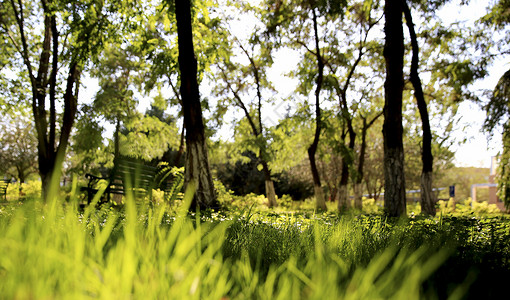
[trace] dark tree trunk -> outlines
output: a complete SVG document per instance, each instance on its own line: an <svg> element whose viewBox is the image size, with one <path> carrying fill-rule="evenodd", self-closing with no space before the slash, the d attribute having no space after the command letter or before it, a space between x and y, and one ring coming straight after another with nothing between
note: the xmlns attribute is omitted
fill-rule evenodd
<svg viewBox="0 0 510 300"><path fill-rule="evenodd" d="M263 159L261 159L261 162L263 169L265 180L265 185L266 195L268 199L268 206L270 207L274 207L278 206L276 200L276 195L274 187L274 183L272 179L270 170L268 166L268 163Z"/></svg>
<svg viewBox="0 0 510 300"><path fill-rule="evenodd" d="M418 71L419 59L419 47L410 9L406 1L407 0L403 0L403 7L407 25L411 38L412 52L412 56L410 76L410 80L414 88L414 93L422 122L422 163L421 186L421 206L423 214L434 216L436 212L435 205L435 196L432 190L432 183L433 161L432 150L431 146L432 142L432 136L427 108L427 104L425 100L421 82Z"/></svg>
<svg viewBox="0 0 510 300"><path fill-rule="evenodd" d="M342 156L342 166L338 189L337 193L338 203L338 211L344 211L350 209L351 205L348 192L349 168L352 163L352 157L350 152L354 148L355 142L353 136L355 139L355 134L351 127L348 131L350 139L348 147L345 146L343 141L341 145L344 149ZM342 140L345 141L348 133L344 131L342 135ZM350 121L347 121L349 125Z"/></svg>
<svg viewBox="0 0 510 300"><path fill-rule="evenodd" d="M350 173L350 168L354 161L352 156L354 151L356 136L353 126L353 118L349 110L347 99L347 91L355 71L361 60L364 54L362 44L360 44L358 56L351 67L344 84L341 90L337 81L337 93L339 94L341 115L347 124L349 139L348 150L342 155L342 168L341 177L339 182L338 195L338 207L339 211L345 210L351 207L350 199L348 197L348 184ZM345 147L345 133L342 138L342 143L341 147ZM356 208L361 209L363 206L355 201ZM354 183L354 190L356 195L357 187Z"/></svg>
<svg viewBox="0 0 510 300"><path fill-rule="evenodd" d="M42 183L42 196L43 200L46 200L48 195L50 179L55 163L50 151L47 138L47 121L45 104L50 55L51 55L51 18L46 14L44 24L44 38L42 46L43 48L39 60L39 67L37 77L33 76L32 85L33 97L32 102L33 114L37 132L38 144L38 158L39 172ZM25 25L20 24L20 28Z"/></svg>
<svg viewBox="0 0 510 300"><path fill-rule="evenodd" d="M67 79L64 97L64 108L58 145L56 142L56 109L55 105L56 97L56 71L58 67L58 34L56 23L55 16L45 16L45 32L44 36L43 49L40 57L38 74L34 81L33 90L33 113L37 131L38 143L38 153L39 173L41 177L42 185L42 197L46 201L50 195L55 195L59 185L62 164L64 159L68 144L77 109L77 91L80 71L76 61L71 62ZM49 82L50 87L49 91L50 113L49 122L48 124L45 105L46 97L46 88ZM52 68L48 82L48 74L50 55L52 58ZM74 88L76 93L72 93ZM46 12L47 8L43 5Z"/></svg>
<svg viewBox="0 0 510 300"><path fill-rule="evenodd" d="M182 98L182 102L184 119L184 125L186 129L186 141L185 186L193 185L196 189L190 210L218 207L218 204L209 165L207 148L202 115L199 90L197 78L197 62L194 52L192 27L191 8L190 0L175 0L175 12L177 24L179 56L178 57L181 80L180 93Z"/></svg>
<svg viewBox="0 0 510 300"><path fill-rule="evenodd" d="M79 83L80 70L79 69L76 62L71 62L64 95L64 107L62 123L60 130L60 136L58 145L55 150L55 140L45 140L43 143L47 145L45 155L43 158L41 163L41 154L39 154L39 160L40 172L42 183L43 199L47 200L49 196L55 196L59 187L60 176L62 171L62 166L69 141L77 110L77 91ZM50 127L56 126L55 123L49 123ZM51 121L56 122L56 120Z"/></svg>
<svg viewBox="0 0 510 300"><path fill-rule="evenodd" d="M114 160L115 160L120 157L120 135L119 137L120 131L120 121L119 117L117 117L115 130L114 135Z"/></svg>
<svg viewBox="0 0 510 300"><path fill-rule="evenodd" d="M363 208L362 207L362 200L363 188L362 183L364 175L364 168L366 149L366 135L368 130L382 114L382 112L377 115L368 123L365 117L362 117L363 121L363 125L361 133L361 141L359 157L358 162L358 166L354 186L354 206L359 209Z"/></svg>
<svg viewBox="0 0 510 300"><path fill-rule="evenodd" d="M361 142L358 162L358 166L355 180L354 185L354 206L357 208L362 206L362 192L363 190L362 185L363 173L366 149L366 134L368 129L368 125L365 117L363 117L363 125L361 133Z"/></svg>
<svg viewBox="0 0 510 300"><path fill-rule="evenodd" d="M321 184L320 177L316 163L315 155L318 147L322 126L320 103L320 93L322 88L324 68L324 64L320 50L319 43L317 20L315 9L312 7L315 40L316 48L316 54L318 69L318 75L316 83L315 97L316 119L316 127L313 141L307 150L314 184L314 189L316 201L316 208L322 210L327 210L324 195Z"/></svg>
<svg viewBox="0 0 510 300"><path fill-rule="evenodd" d="M251 63L257 88L257 92L258 104L257 108L258 116L258 129L253 118L244 102L236 89L234 89L230 82L226 73L223 69L221 71L228 88L232 93L237 104L243 111L246 117L252 131L252 135L257 138L263 135L263 127L261 115L262 97L260 91L261 87L258 70L253 59L245 49L241 45L241 48L247 56ZM265 189L268 202L268 207L278 207L271 172L268 166L268 161L266 158L267 145L264 139L263 142L258 144L259 146L257 157L262 165L265 179Z"/></svg>
<svg viewBox="0 0 510 300"><path fill-rule="evenodd" d="M244 47L240 44L241 49L245 53L251 64L256 86L258 103L257 107L258 125L258 129L246 106L244 104L237 92L234 92L233 88L229 85L230 88L234 94L236 99L245 113L252 129L254 136L263 138L263 142L259 144L259 153L258 157L262 165L265 178L265 189L268 200L268 207L272 208L278 206L276 199L276 195L272 178L271 172L268 166L267 151L267 145L264 136L264 129L262 121L262 104L261 81L258 67L254 59Z"/></svg>
<svg viewBox="0 0 510 300"><path fill-rule="evenodd" d="M398 217L406 214L405 182L404 169L403 130L402 121L402 96L404 83L403 76L403 58L404 54L402 12L402 0L386 0L384 9L385 19L385 36L384 55L386 66L384 121L383 129L384 145L384 161L385 187L384 196L386 213L390 216Z"/></svg>
<svg viewBox="0 0 510 300"><path fill-rule="evenodd" d="M27 69L32 91L32 108L38 143L38 167L42 183L42 197L44 201L48 201L48 196L55 195L58 188L62 165L68 145L71 132L77 110L78 85L80 73L80 67L86 58L83 53L71 56L65 90L63 97L64 106L61 126L57 129L58 120L56 103L57 83L59 64L59 37L57 15L53 10L52 3L41 1L44 17L43 34L37 72L32 65L30 58L30 51L25 32L25 24L23 2L18 0L17 6L15 1L10 1L19 30L21 42L20 53ZM46 100L49 105L49 117L46 108ZM60 135L57 142L57 131Z"/></svg>
<svg viewBox="0 0 510 300"><path fill-rule="evenodd" d="M180 140L178 151L174 161L174 165L177 166L178 166L181 160L182 155L184 152L185 134L185 128L184 125L181 131Z"/></svg>

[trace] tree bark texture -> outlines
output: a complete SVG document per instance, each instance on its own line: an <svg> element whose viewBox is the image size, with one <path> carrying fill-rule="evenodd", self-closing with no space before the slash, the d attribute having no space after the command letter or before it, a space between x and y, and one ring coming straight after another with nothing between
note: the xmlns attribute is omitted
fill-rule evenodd
<svg viewBox="0 0 510 300"><path fill-rule="evenodd" d="M363 125L361 133L361 143L360 147L358 163L358 167L355 181L354 186L354 206L358 209L362 209L362 201L363 187L362 183L364 176L364 169L366 149L367 145L366 140L367 131L383 113L381 112L374 117L371 121L367 122L366 117L362 117L363 121Z"/></svg>
<svg viewBox="0 0 510 300"><path fill-rule="evenodd" d="M338 195L339 205L339 210L342 206L345 210L351 208L348 190L348 185L350 173L350 167L353 163L353 159L352 154L354 151L356 134L352 126L352 120L348 120L348 126L349 140L348 149L343 143L340 147L346 147L342 156L342 166L341 175L339 183L339 191ZM345 140L346 136L344 133L341 140ZM345 206L344 204L348 204Z"/></svg>
<svg viewBox="0 0 510 300"><path fill-rule="evenodd" d="M195 57L194 51L192 30L191 3L189 0L175 0L175 11L177 24L179 57L178 57L181 80L180 93L182 98L182 102L184 119L184 125L186 129L186 141L185 186L189 186L190 182L194 182L196 189L190 209L201 208L199 209L219 207L217 200L210 169L203 121L201 107L199 90L197 78L197 61Z"/></svg>
<svg viewBox="0 0 510 300"><path fill-rule="evenodd" d="M361 142L358 163L358 167L355 181L354 186L354 207L358 209L362 209L362 200L363 188L362 184L364 168L365 157L366 149L366 136L368 128L368 125L364 116L363 119L363 125L361 135Z"/></svg>
<svg viewBox="0 0 510 300"><path fill-rule="evenodd" d="M363 206L362 201L362 196L363 188L362 183L359 183L355 182L354 185L354 208L361 210Z"/></svg>
<svg viewBox="0 0 510 300"><path fill-rule="evenodd" d="M314 188L317 208L323 210L327 210L321 184L320 177L316 163L315 155L318 147L322 126L320 103L320 94L323 82L324 64L320 50L318 32L317 18L315 8L312 8L316 51L316 55L318 68L318 76L316 82L315 98L316 118L316 126L313 143L308 147L308 153L312 175L314 183Z"/></svg>
<svg viewBox="0 0 510 300"><path fill-rule="evenodd" d="M434 193L432 191L433 163L432 146L432 135L427 108L427 104L425 100L421 82L418 71L419 61L419 47L410 9L406 0L402 0L403 4L404 14L406 19L406 23L410 34L412 49L412 57L410 75L410 80L414 88L414 93L422 122L422 164L421 187L421 206L423 214L434 216L436 212L435 205L436 202Z"/></svg>
<svg viewBox="0 0 510 300"><path fill-rule="evenodd" d="M263 167L263 170L265 178L265 183L266 195L268 199L268 205L270 208L279 206L278 205L276 199L276 195L274 187L274 184L271 177L271 173L267 162L263 159L261 159L261 163ZM259 154L260 157L262 157L262 154Z"/></svg>
<svg viewBox="0 0 510 300"><path fill-rule="evenodd" d="M265 186L266 194L268 198L268 205L271 209L272 208L277 206L275 189L274 186L274 182L271 180L266 180L265 182Z"/></svg>
<svg viewBox="0 0 510 300"><path fill-rule="evenodd" d="M385 189L384 193L385 207L386 212L389 216L398 217L406 214L405 182L404 169L403 131L402 120L402 96L404 84L403 75L403 60L404 52L402 15L403 11L401 0L386 0L384 9L385 19L385 35L384 56L386 64L385 99L383 132L384 142L384 159Z"/></svg>
<svg viewBox="0 0 510 300"><path fill-rule="evenodd" d="M185 138L185 128L184 125L181 131L180 140L177 154L174 161L174 165L177 166L178 166L181 160L182 156L184 152Z"/></svg>
<svg viewBox="0 0 510 300"><path fill-rule="evenodd" d="M340 185L337 191L338 205L338 210L341 212L348 210L352 207L351 206L350 200L348 196L348 192L347 185Z"/></svg>

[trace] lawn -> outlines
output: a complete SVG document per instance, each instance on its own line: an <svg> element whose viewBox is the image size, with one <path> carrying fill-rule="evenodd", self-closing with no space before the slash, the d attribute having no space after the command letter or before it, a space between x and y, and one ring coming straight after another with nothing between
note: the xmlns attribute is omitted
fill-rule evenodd
<svg viewBox="0 0 510 300"><path fill-rule="evenodd" d="M161 204L151 206L139 205L128 199L122 208L104 206L100 210L91 206L80 212L74 201L56 201L44 205L38 200L27 200L21 205L0 206L0 289L2 299L288 299L466 299L493 298L507 291L505 285L510 275L510 219L503 215L474 213L458 209L457 214L441 213L435 218L425 218L413 213L406 219L389 219L377 211L344 214L330 213L315 213L304 204L289 203L276 210L264 210L253 204L263 198L254 196L255 200L245 199L249 206L233 203L221 212L188 213L185 199L180 206Z"/></svg>

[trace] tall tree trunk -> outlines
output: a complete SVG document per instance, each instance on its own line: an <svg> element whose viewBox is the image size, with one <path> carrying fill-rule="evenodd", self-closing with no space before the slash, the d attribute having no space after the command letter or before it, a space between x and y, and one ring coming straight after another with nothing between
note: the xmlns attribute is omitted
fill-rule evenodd
<svg viewBox="0 0 510 300"><path fill-rule="evenodd" d="M338 207L339 211L345 210L351 208L351 202L348 196L348 184L350 172L350 167L354 162L352 155L354 151L356 137L356 133L354 130L352 122L353 117L349 111L347 100L347 91L355 71L361 60L364 54L363 49L363 43L360 43L358 51L358 56L349 71L345 83L341 89L335 76L337 88L336 87L338 96L339 94L341 115L346 123L350 140L348 145L348 149L342 156L342 168L341 177L339 182L338 197L339 198ZM342 143L341 147L345 147L345 139L346 135L342 135ZM355 184L354 185L355 195L358 190ZM366 33L365 40L368 35L368 30Z"/></svg>
<svg viewBox="0 0 510 300"><path fill-rule="evenodd" d="M314 8L312 8L316 50L316 54L318 69L318 75L316 83L315 97L316 119L316 126L313 143L308 148L308 153L310 164L314 185L314 189L316 201L316 208L320 210L327 210L324 195L321 184L320 177L316 163L315 155L317 150L320 137L322 125L320 103L320 94L323 82L324 64L320 50L318 33L317 18L316 13Z"/></svg>
<svg viewBox="0 0 510 300"><path fill-rule="evenodd" d="M117 117L115 130L114 135L114 160L118 159L120 155L120 135L119 137L120 131L120 119Z"/></svg>
<svg viewBox="0 0 510 300"><path fill-rule="evenodd" d="M64 96L64 108L60 130L60 135L58 144L55 150L54 146L48 146L45 159L44 166L45 173L40 172L42 182L43 196L45 200L48 200L48 196L56 196L59 188L60 177L62 173L62 167L68 145L77 110L77 102L80 71L77 61L73 61L70 65L66 85ZM55 141L48 140L45 144L54 144ZM51 122L48 126L53 127L57 125ZM51 121L56 122L56 120Z"/></svg>
<svg viewBox="0 0 510 300"><path fill-rule="evenodd" d="M432 136L427 108L427 104L425 100L421 82L418 71L419 59L419 47L410 9L406 0L402 0L404 12L411 39L412 51L412 56L410 76L410 80L413 85L415 91L414 93L422 122L422 163L421 186L421 206L423 214L433 216L436 214L435 203L435 196L432 190L433 164L433 158L431 145L432 143Z"/></svg>
<svg viewBox="0 0 510 300"><path fill-rule="evenodd" d="M233 88L228 79L226 72L222 69L221 71L228 88L232 93L239 107L243 110L252 131L253 136L257 138L263 136L263 127L261 115L262 98L260 90L260 81L257 67L253 59L245 49L241 46L242 50L244 51L251 63L254 74L257 89L258 105L257 109L259 126L257 127L253 118L238 92L238 91ZM268 207L271 208L278 206L275 193L274 184L272 180L271 172L268 166L267 155L266 151L267 147L265 140L259 144L259 152L257 156L262 165L265 179L265 186L266 196L268 199Z"/></svg>
<svg viewBox="0 0 510 300"><path fill-rule="evenodd" d="M49 196L55 196L59 185L61 170L75 118L77 110L77 99L80 71L76 58L70 63L64 96L64 107L59 140L57 145L55 131L57 123L55 108L56 90L55 86L56 82L56 72L54 69L58 68L58 56L53 55L52 66L52 70L50 76L50 113L49 124L46 119L45 103L46 95L45 90L48 83L47 77L50 52L58 52L58 33L56 29L56 19L46 17L52 21L45 21L45 31L51 34L45 34L45 40L43 50L40 60L40 65L35 87L36 91L34 92L33 107L34 118L38 134L38 150L39 172L42 183L42 196L45 202ZM46 39L53 39L53 50L49 48L50 41Z"/></svg>
<svg viewBox="0 0 510 300"><path fill-rule="evenodd" d="M362 209L362 199L363 189L362 184L366 149L366 136L368 128L366 119L367 118L363 117L363 125L361 135L361 141L359 157L358 162L358 166L354 186L354 207L358 209Z"/></svg>
<svg viewBox="0 0 510 300"><path fill-rule="evenodd" d="M184 125L186 129L186 144L185 185L189 186L192 181L196 188L196 191L190 209L201 208L213 208L218 206L217 200L209 164L207 148L202 115L198 83L197 78L197 61L195 57L194 51L192 29L191 6L190 0L175 0L175 12L177 24L179 56L178 60L179 64L181 80L180 92L183 105Z"/></svg>
<svg viewBox="0 0 510 300"><path fill-rule="evenodd" d="M398 217L406 214L405 182L404 169L403 131L402 120L402 96L404 83L403 76L403 58L404 54L402 12L402 0L386 0L384 9L385 19L385 35L384 56L386 64L385 98L383 134L384 140L384 161L385 187L384 196L386 213L390 216Z"/></svg>
<svg viewBox="0 0 510 300"><path fill-rule="evenodd" d="M263 167L263 170L265 178L265 185L266 195L268 199L268 204L269 208L278 206L276 199L276 195L274 187L274 182L272 181L270 169L269 170L268 163L263 159L261 159L261 163Z"/></svg>
<svg viewBox="0 0 510 300"><path fill-rule="evenodd" d="M29 47L25 33L25 25L23 1L11 1L11 5L20 35L21 47L17 47L27 69L32 91L32 108L38 143L38 166L42 184L42 197L44 201L48 200L48 196L55 195L58 188L62 165L68 145L71 132L77 110L77 101L80 71L80 67L87 57L84 53L89 52L88 43L72 55L63 99L64 103L61 125L57 130L57 111L56 102L59 50L59 38L57 14L54 10L52 1L41 1L44 18L42 47L39 58L37 74L32 64ZM47 100L49 104L49 117L46 108ZM57 131L60 134L57 142ZM49 71L51 58L51 72ZM49 99L47 99L48 93L49 86ZM13 40L14 45L17 42Z"/></svg>
<svg viewBox="0 0 510 300"><path fill-rule="evenodd" d="M272 180L271 172L268 166L267 153L267 147L266 140L264 136L264 127L262 121L262 102L261 83L259 69L254 59L244 47L240 44L241 50L245 53L251 64L256 86L258 103L257 108L258 124L258 130L248 110L237 93L234 93L236 98L244 111L252 129L254 136L263 138L263 143L259 143L259 158L263 167L263 170L265 178L265 189L268 200L268 207L270 208L277 207L276 195L274 187L274 183Z"/></svg>
<svg viewBox="0 0 510 300"><path fill-rule="evenodd" d="M347 151L343 151L342 156L342 165L340 179L338 182L337 196L338 202L338 209L340 212L348 210L351 206L348 197L348 190L347 188L349 172L348 166L347 155ZM339 146L345 148L345 140L348 133L343 128L341 138L342 142Z"/></svg>
<svg viewBox="0 0 510 300"><path fill-rule="evenodd" d="M342 166L341 177L339 182L338 197L338 207L339 211L345 210L351 208L351 202L349 196L348 189L348 185L350 173L350 169L349 169L353 162L352 154L354 151L355 142L356 134L353 129L351 119L346 117L348 123L349 143L347 148L343 143L342 146L345 150L342 156ZM343 135L343 139L344 141L347 135Z"/></svg>
<svg viewBox="0 0 510 300"><path fill-rule="evenodd" d="M184 125L181 131L180 140L178 151L174 161L174 165L177 166L179 165L182 155L184 152L185 134L185 128Z"/></svg>
<svg viewBox="0 0 510 300"><path fill-rule="evenodd" d="M362 117L363 121L363 125L361 135L361 141L359 157L358 161L358 165L354 187L354 206L358 209L362 209L362 201L363 187L362 183L364 176L364 168L366 149L366 135L368 130L382 114L382 112L374 117L371 121L367 123L366 117Z"/></svg>
<svg viewBox="0 0 510 300"><path fill-rule="evenodd" d="M53 171L54 163L48 148L47 131L47 119L45 105L46 101L47 79L49 67L49 63L51 52L51 18L47 15L45 15L44 26L44 37L42 46L43 48L39 60L39 68L37 72L37 78L30 73L30 78L35 78L31 81L33 94L32 107L38 141L38 164L42 185L42 196L43 200L47 199L51 175ZM31 65L27 58L25 63L29 71L32 70ZM19 23L20 30L23 36L22 28L24 27L24 23ZM28 46L24 44L24 48Z"/></svg>

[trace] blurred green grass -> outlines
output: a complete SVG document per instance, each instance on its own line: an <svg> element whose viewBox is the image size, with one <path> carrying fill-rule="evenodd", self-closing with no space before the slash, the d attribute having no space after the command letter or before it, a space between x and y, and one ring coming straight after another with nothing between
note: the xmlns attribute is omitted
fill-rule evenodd
<svg viewBox="0 0 510 300"><path fill-rule="evenodd" d="M21 206L3 206L0 212L0 288L2 299L339 299L459 299L498 296L510 274L510 226L507 217L483 217L472 214L431 218L415 216L405 219L389 219L380 214L357 214L315 213L309 210L270 211L241 206L218 212L189 213L187 209L192 194L188 193L178 205L158 204L151 207L137 204L128 196L122 208L105 206L97 210L93 205L80 212L74 195L67 201L55 196L53 202L44 204L37 200L25 201Z"/></svg>

